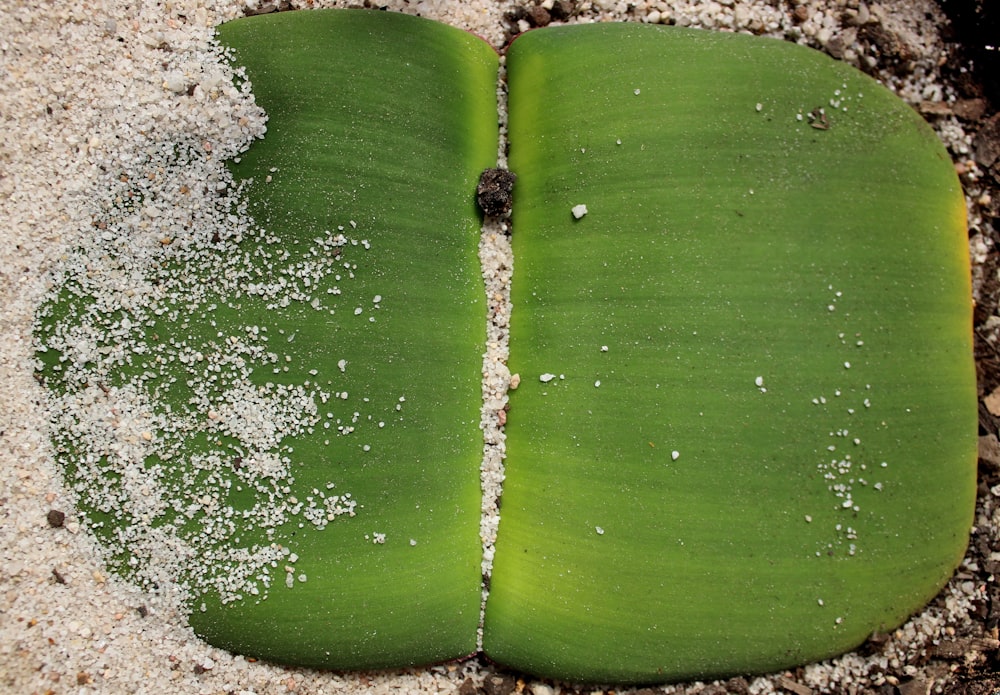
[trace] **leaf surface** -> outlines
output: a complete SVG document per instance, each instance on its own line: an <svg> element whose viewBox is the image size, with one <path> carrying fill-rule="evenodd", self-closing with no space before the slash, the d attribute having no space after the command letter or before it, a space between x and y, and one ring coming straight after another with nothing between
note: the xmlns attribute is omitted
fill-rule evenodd
<svg viewBox="0 0 1000 695"><path fill-rule="evenodd" d="M855 70L799 46L751 37L626 24L547 29L520 36L509 50L511 168L519 175L514 192L514 270L510 368L523 378L510 400L505 489L483 648L493 660L530 672L577 682L646 682L772 670L832 656L900 623L938 592L964 554L974 501L976 412L963 198L949 158L930 128L895 96Z"/></svg>
<svg viewBox="0 0 1000 695"><path fill-rule="evenodd" d="M209 642L238 653L286 663L341 669L396 667L458 658L475 651L480 608L479 492L481 367L485 306L477 254L479 223L473 198L479 171L495 162L497 137L495 90L497 59L491 47L466 32L411 17L361 12L290 13L232 21L218 30L269 117L267 138L253 146L232 169L259 230L191 240L187 252L126 268L134 288L150 288L146 301L124 310L113 297L97 311L84 270L70 281L44 332L54 352L66 357L83 337L120 343L127 362L71 360L48 379L70 399L103 402L131 389L145 433L126 457L89 439L94 423L65 421L64 460L93 519L107 521L102 535L123 572L155 585L151 569L165 554L176 554L178 577L193 589L191 626ZM159 500L146 510L143 493Z"/></svg>

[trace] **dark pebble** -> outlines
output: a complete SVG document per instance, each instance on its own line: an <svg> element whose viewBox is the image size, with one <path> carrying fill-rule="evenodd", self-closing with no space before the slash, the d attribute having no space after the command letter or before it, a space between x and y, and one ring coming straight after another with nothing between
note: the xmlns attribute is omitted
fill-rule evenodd
<svg viewBox="0 0 1000 695"><path fill-rule="evenodd" d="M517 176L508 170L496 169L487 169L482 172L477 188L477 201L479 206L487 216L501 216L510 213L512 202L512 189Z"/></svg>
<svg viewBox="0 0 1000 695"><path fill-rule="evenodd" d="M515 679L508 675L492 674L485 677L483 683L483 692L487 695L509 695L515 691L517 686Z"/></svg>
<svg viewBox="0 0 1000 695"><path fill-rule="evenodd" d="M534 6L527 10L529 22L534 26L539 27L544 27L549 25L552 20L550 13L544 7L538 6Z"/></svg>

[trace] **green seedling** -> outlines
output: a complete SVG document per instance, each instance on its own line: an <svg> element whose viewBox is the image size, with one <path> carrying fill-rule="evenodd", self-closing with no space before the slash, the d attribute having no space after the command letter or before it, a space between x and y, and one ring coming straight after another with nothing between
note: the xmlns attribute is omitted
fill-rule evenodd
<svg viewBox="0 0 1000 695"><path fill-rule="evenodd" d="M510 397L506 473L495 562L481 621L480 375L486 305L477 258L479 173L495 165L497 55L485 42L459 30L409 16L363 11L318 11L243 18L218 29L269 116L267 135L230 167L246 206L232 218L254 223L145 250L110 232L76 254L40 314L37 334L61 463L111 567L150 588L178 584L186 594L194 631L215 645L258 658L331 669L395 668L458 658L475 652L531 674L583 682L641 683L770 671L836 655L902 623L937 593L963 557L974 502L976 411L963 197L948 155L929 127L893 94L856 70L800 46L754 37L629 24L546 28L518 38L507 51L514 234L510 367L522 380ZM167 157L183 171L186 154Z"/></svg>

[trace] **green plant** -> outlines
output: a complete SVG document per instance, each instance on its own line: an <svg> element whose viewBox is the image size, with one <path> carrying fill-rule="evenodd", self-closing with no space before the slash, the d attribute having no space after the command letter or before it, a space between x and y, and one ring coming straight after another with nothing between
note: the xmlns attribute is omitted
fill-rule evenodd
<svg viewBox="0 0 1000 695"><path fill-rule="evenodd" d="M973 506L976 420L963 198L946 153L926 124L874 81L815 52L777 41L646 26L604 25L545 29L519 38L508 51L515 271L510 365L523 379L511 398L502 518L483 627L483 650L492 659L537 674L581 681L643 682L769 670L835 655L900 622L934 596L962 557ZM335 11L280 14L231 22L218 29L269 115L268 135L232 166L257 225L225 239L197 239L133 278L147 301L122 307L93 284L92 267L73 274L40 315L39 336L66 474L122 571L153 585L159 541L180 549L175 570L190 594L192 626L214 645L272 660L340 669L404 666L460 657L476 651L480 616L479 421L483 311L474 192L479 172L495 164L497 56L486 43L449 27L401 15ZM134 404L133 419L84 420L88 406ZM120 259L127 248L112 237L82 256ZM137 510L143 484L154 487L156 503Z"/></svg>

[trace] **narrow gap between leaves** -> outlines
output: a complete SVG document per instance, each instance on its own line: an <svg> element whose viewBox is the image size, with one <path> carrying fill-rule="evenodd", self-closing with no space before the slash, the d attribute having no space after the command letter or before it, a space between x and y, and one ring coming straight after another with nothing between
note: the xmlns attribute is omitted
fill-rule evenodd
<svg viewBox="0 0 1000 695"><path fill-rule="evenodd" d="M482 593L476 649L482 650L483 630L486 603L488 599L497 531L500 515L499 511L504 475L505 437L503 429L508 399L507 392L510 382L510 373L507 366L509 352L510 282L512 267L509 218L485 216L481 232L479 250L488 308L486 343L483 366L483 404L481 414L481 426L484 436L484 448L480 474L482 493L480 532L482 544ZM505 57L501 55L497 83L499 138L496 168L507 169L507 81Z"/></svg>

